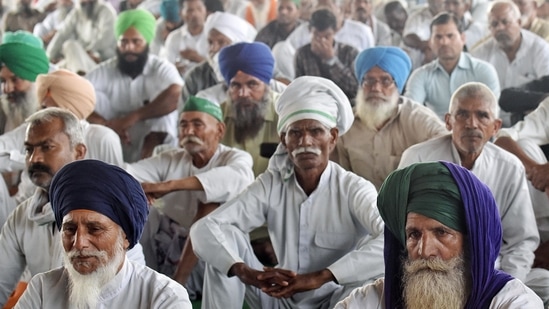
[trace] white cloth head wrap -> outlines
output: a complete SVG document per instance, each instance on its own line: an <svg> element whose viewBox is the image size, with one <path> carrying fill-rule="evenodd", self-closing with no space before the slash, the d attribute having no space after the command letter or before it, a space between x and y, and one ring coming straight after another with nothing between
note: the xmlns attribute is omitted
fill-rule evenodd
<svg viewBox="0 0 549 309"><path fill-rule="evenodd" d="M211 29L215 29L230 39L233 44L241 42L253 42L258 31L249 23L245 20L233 14L225 12L216 12L209 15L206 21L204 29L207 36Z"/></svg>

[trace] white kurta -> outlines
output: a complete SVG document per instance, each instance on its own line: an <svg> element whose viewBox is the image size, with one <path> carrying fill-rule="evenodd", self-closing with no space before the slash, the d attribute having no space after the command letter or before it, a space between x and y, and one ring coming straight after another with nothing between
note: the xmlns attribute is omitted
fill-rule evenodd
<svg viewBox="0 0 549 309"><path fill-rule="evenodd" d="M185 65L185 71L188 71L198 64L182 58L180 52L186 49L194 49L204 58L208 57L208 51L207 36L203 31L198 35L194 36L189 33L185 24L179 28L171 32L167 37L164 46L165 59L166 59L171 63L181 62L179 65Z"/></svg>
<svg viewBox="0 0 549 309"><path fill-rule="evenodd" d="M233 264L244 261L253 267L258 267L251 256L244 254L246 244L224 232L233 229L235 235L243 235L266 223L275 253L279 263L278 267L292 270L300 274L329 269L340 285L333 282L327 283L317 290L299 293L288 299L276 300L263 294L261 306L265 308L274 308L266 305L275 303L302 308L327 308L331 297L332 307L346 287L360 285L383 275L383 223L376 206L376 191L372 184L357 175L347 172L333 162L329 162L314 192L307 196L298 184L294 174L285 180L282 173L269 169L236 198L223 205L214 212L193 225L191 233L195 253L207 263L206 280L213 273L219 277L218 281L205 283L203 296L210 302L218 306L224 305L229 297L234 308L241 308L240 297L244 297L244 285L235 278L230 278L226 275Z"/></svg>
<svg viewBox="0 0 549 309"><path fill-rule="evenodd" d="M98 299L97 309L114 308L140 308L144 309L155 308L192 309L187 292L184 287L164 275L158 273L148 267L125 260L124 265L119 272L108 284L104 286ZM70 308L68 288L70 284L67 270L62 267L36 276L31 280L25 292L15 307L21 309L41 308L46 309Z"/></svg>
<svg viewBox="0 0 549 309"><path fill-rule="evenodd" d="M124 116L152 101L171 85L183 86L183 81L174 65L153 55L149 55L142 74L133 79L129 76L123 74L118 70L116 57L103 62L95 69L87 74L86 78L92 83L96 91L97 99L96 112L107 120ZM145 136L151 132L164 132L168 134L164 143L175 143L177 135L177 109L163 116L142 121L134 125L129 131L131 145L123 145L124 159L127 163L138 161Z"/></svg>
<svg viewBox="0 0 549 309"><path fill-rule="evenodd" d="M488 309L521 309L525 308L532 309L543 309L543 304L539 297L519 280L515 279L507 282L505 286L494 296ZM337 304L334 309L357 309L372 308L385 309L383 289L384 280L380 279L373 283L356 289L345 299Z"/></svg>

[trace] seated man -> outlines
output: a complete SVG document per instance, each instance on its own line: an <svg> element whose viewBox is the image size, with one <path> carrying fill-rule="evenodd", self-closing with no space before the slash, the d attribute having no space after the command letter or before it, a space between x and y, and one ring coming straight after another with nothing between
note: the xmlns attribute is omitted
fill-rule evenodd
<svg viewBox="0 0 549 309"><path fill-rule="evenodd" d="M277 127L281 143L269 163L269 168L262 174L242 193L193 225L191 235L195 252L206 264L203 305L207 308L241 308L243 299L253 308L331 308L354 288L382 276L382 222L375 207L376 191L371 183L343 169L328 159L335 146L338 136L348 130L352 122L352 111L347 97L333 82L319 77L301 77L293 81L278 101L277 110L280 119ZM264 267L253 254L247 233L265 223L267 224L275 253L279 262L276 268Z"/></svg>
<svg viewBox="0 0 549 309"><path fill-rule="evenodd" d="M62 28L66 18L69 12L74 8L75 4L72 0L55 0L55 10L47 14L47 15L43 21L36 24L33 29L33 34L38 37L41 38L45 45L47 46L57 31Z"/></svg>
<svg viewBox="0 0 549 309"><path fill-rule="evenodd" d="M50 190L56 226L60 231L63 249L64 266L34 277L15 308L133 308L192 308L186 290L177 283L145 266L130 262L125 256L125 252L137 244L148 216L148 206L146 198L138 182L123 170L118 167L94 160L85 160L69 164L60 170L52 182Z"/></svg>
<svg viewBox="0 0 549 309"><path fill-rule="evenodd" d="M258 31L255 41L263 42L272 49L275 44L286 39L302 22L299 18L300 12L300 2L292 0L278 0L278 14L275 20L274 20Z"/></svg>
<svg viewBox="0 0 549 309"><path fill-rule="evenodd" d="M350 130L338 140L337 149L337 155L333 157L342 167L359 175L372 182L378 190L386 177L397 168L402 153L410 146L448 132L432 110L400 95L410 71L411 63L407 54L399 48L393 47L376 47L362 51L358 56L355 62L355 69L356 77L361 83L356 100L355 119Z"/></svg>
<svg viewBox="0 0 549 309"><path fill-rule="evenodd" d="M252 168L253 163L250 155L244 151L228 147L219 143L225 132L221 107L202 98L191 97L186 103L179 122L179 142L181 149L167 151L155 156L126 166L127 171L142 183L146 194L153 198L163 197L162 215L153 207L149 216L141 242L143 246L148 266L170 276L182 284L188 283L187 288L192 297L194 292L202 292L202 273L193 271L197 259L192 250L192 244L187 235L192 224L218 207L220 203L227 201L245 189L254 179ZM171 232L174 226L183 229L181 233ZM170 225L170 229L163 228Z"/></svg>
<svg viewBox="0 0 549 309"><path fill-rule="evenodd" d="M449 111L446 116L446 126L453 133L411 147L404 152L399 167L404 167L413 163L443 160L458 164L471 171L491 189L498 206L503 232L503 240L497 261L496 268L500 269L520 280L537 293L549 305L549 271L532 267L534 253L539 243L539 233L535 225L536 220L523 168L518 159L489 142L499 129L502 121L497 116L497 101L490 89L481 83L474 82L465 84L456 90L451 99ZM539 194L532 188L530 194ZM543 206L549 208L547 199Z"/></svg>
<svg viewBox="0 0 549 309"><path fill-rule="evenodd" d="M2 32L12 32L16 31L21 30L32 33L34 27L37 23L42 21L46 17L46 13L43 13L31 7L32 3L32 0L17 0L16 3L16 9L12 11L7 13L1 20L2 24Z"/></svg>
<svg viewBox="0 0 549 309"><path fill-rule="evenodd" d="M390 309L486 308L523 308L542 309L543 305L540 299L519 280L494 268L502 240L501 227L497 206L489 188L467 170L451 163L443 162L417 164L393 172L384 183L378 197L379 212L386 223L385 234L385 278L356 290L346 299L337 305L335 309L384 308Z"/></svg>
<svg viewBox="0 0 549 309"><path fill-rule="evenodd" d="M103 63L85 76L93 85L97 94L97 107L88 120L92 123L102 124L108 126L118 134L123 144L124 160L128 162L133 162L150 156L155 146L162 144L175 144L177 135L177 107L181 93L182 81L174 65L149 53L149 44L154 36L155 20L152 14L142 9L123 11L117 18L115 30L118 41L117 56Z"/></svg>

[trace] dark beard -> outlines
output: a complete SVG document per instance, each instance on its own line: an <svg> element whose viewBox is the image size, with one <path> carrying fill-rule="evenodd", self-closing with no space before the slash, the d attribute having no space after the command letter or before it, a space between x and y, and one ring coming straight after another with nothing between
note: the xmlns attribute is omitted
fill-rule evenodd
<svg viewBox="0 0 549 309"><path fill-rule="evenodd" d="M93 15L95 7L96 2L94 1L87 1L89 2L82 3L80 4L83 12L84 12L87 18L91 20L92 18L93 20Z"/></svg>
<svg viewBox="0 0 549 309"><path fill-rule="evenodd" d="M242 144L247 140L255 138L264 125L265 121L265 116L267 108L269 93L267 89L265 94L259 102L248 99L242 99L238 102L233 102L232 107L235 114L235 126L234 137L237 143Z"/></svg>
<svg viewBox="0 0 549 309"><path fill-rule="evenodd" d="M142 53L132 53L128 52L123 54L118 49L116 50L117 56L117 66L120 71L124 74L134 78L141 74L142 74L145 65L148 59L149 48L148 44L145 49ZM138 57L135 61L127 61L124 57L128 55L133 55Z"/></svg>

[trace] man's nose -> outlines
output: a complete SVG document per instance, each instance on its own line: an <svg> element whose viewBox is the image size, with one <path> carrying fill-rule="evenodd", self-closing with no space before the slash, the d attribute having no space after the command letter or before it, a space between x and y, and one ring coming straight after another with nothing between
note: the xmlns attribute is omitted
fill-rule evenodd
<svg viewBox="0 0 549 309"><path fill-rule="evenodd" d="M423 235L420 241L418 251L419 256L424 259L430 259L438 256L438 250L432 237L431 237L427 235Z"/></svg>

